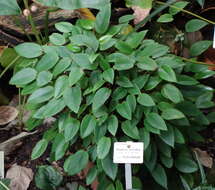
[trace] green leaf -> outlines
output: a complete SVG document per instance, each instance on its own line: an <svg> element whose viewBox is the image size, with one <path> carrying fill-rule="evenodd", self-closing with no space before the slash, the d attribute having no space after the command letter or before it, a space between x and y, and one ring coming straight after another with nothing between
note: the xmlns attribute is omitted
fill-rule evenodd
<svg viewBox="0 0 215 190"><path fill-rule="evenodd" d="M116 116L115 115L111 115L107 120L107 124L108 130L113 136L115 136L118 128L118 120Z"/></svg>
<svg viewBox="0 0 215 190"><path fill-rule="evenodd" d="M193 32L197 31L201 29L207 25L208 25L208 23L202 20L198 19L193 19L189 21L188 21L185 26L186 32Z"/></svg>
<svg viewBox="0 0 215 190"><path fill-rule="evenodd" d="M52 80L52 76L53 76L51 72L47 71L42 71L38 74L37 78L36 82L37 80L37 86L39 87L43 86L47 84Z"/></svg>
<svg viewBox="0 0 215 190"><path fill-rule="evenodd" d="M173 8L175 7L170 7L169 9L169 13L172 15L175 15L181 11L182 10L178 10L180 9L184 9L189 3L185 1L179 1L181 2L177 2L172 5L176 7L178 8L179 8L179 9Z"/></svg>
<svg viewBox="0 0 215 190"><path fill-rule="evenodd" d="M65 141L67 142L73 139L78 132L79 131L80 123L78 120L71 118L70 118L66 121L65 126L64 133Z"/></svg>
<svg viewBox="0 0 215 190"><path fill-rule="evenodd" d="M61 97L63 94L65 90L68 86L69 85L68 82L68 76L64 75L63 75L59 77L58 78L55 83L54 93L54 97L57 98Z"/></svg>
<svg viewBox="0 0 215 190"><path fill-rule="evenodd" d="M172 168L173 164L173 158L171 158L161 154L160 158L163 165L168 168Z"/></svg>
<svg viewBox="0 0 215 190"><path fill-rule="evenodd" d="M130 33L126 40L126 43L130 45L129 46L133 48L134 49L138 47L142 42L144 38L148 31L146 30L143 31L135 32Z"/></svg>
<svg viewBox="0 0 215 190"><path fill-rule="evenodd" d="M37 71L31 68L25 68L23 69L18 72L11 78L10 83L10 84L19 86L23 86L30 83L31 82L36 79Z"/></svg>
<svg viewBox="0 0 215 190"><path fill-rule="evenodd" d="M175 166L180 172L185 173L192 173L198 170L198 166L197 165L194 161L189 158L185 157L177 157L175 161Z"/></svg>
<svg viewBox="0 0 215 190"><path fill-rule="evenodd" d="M129 104L126 102L122 102L124 103L118 104L116 108L118 113L123 117L126 119L131 120L132 110L130 108Z"/></svg>
<svg viewBox="0 0 215 190"><path fill-rule="evenodd" d="M166 173L163 167L159 164L158 164L154 170L153 169L151 173L152 175L152 176L158 184L159 184L166 189L167 189L167 178Z"/></svg>
<svg viewBox="0 0 215 190"><path fill-rule="evenodd" d="M45 151L48 145L48 141L44 139L43 139L38 142L37 143L35 147L34 147L31 155L31 159L34 160L40 157Z"/></svg>
<svg viewBox="0 0 215 190"><path fill-rule="evenodd" d="M171 120L184 118L185 116L183 113L178 110L174 108L170 108L163 110L162 114L162 118L166 119L167 120Z"/></svg>
<svg viewBox="0 0 215 190"><path fill-rule="evenodd" d="M177 81L176 76L174 71L170 66L166 65L163 65L159 68L158 73L161 79L171 82L175 82Z"/></svg>
<svg viewBox="0 0 215 190"><path fill-rule="evenodd" d="M69 76L69 85L72 86L78 82L84 74L83 70L79 67L77 67L73 66L71 69Z"/></svg>
<svg viewBox="0 0 215 190"><path fill-rule="evenodd" d="M161 78L157 76L151 76L147 82L144 88L146 89L144 90L151 90L155 88L161 81Z"/></svg>
<svg viewBox="0 0 215 190"><path fill-rule="evenodd" d="M175 127L174 127L175 141L176 143L183 144L185 143L185 140L183 135L180 131L180 130Z"/></svg>
<svg viewBox="0 0 215 190"><path fill-rule="evenodd" d="M115 53L110 55L112 59L108 60L111 62L112 62L116 63L114 65L114 69L121 71L122 70L126 70L130 69L134 66L135 60L130 57L120 53Z"/></svg>
<svg viewBox="0 0 215 190"><path fill-rule="evenodd" d="M104 103L108 100L109 96L110 98L111 90L107 88L102 88L100 89L96 92L94 97L93 100L92 109L95 110L99 109L100 107L104 105Z"/></svg>
<svg viewBox="0 0 215 190"><path fill-rule="evenodd" d="M69 144L67 141L66 143L64 138L62 138L57 144L57 146L56 146L54 154L55 158L54 157L55 161L59 160L64 156L66 151L67 151Z"/></svg>
<svg viewBox="0 0 215 190"><path fill-rule="evenodd" d="M205 1L206 0L196 0L202 8L204 7Z"/></svg>
<svg viewBox="0 0 215 190"><path fill-rule="evenodd" d="M133 50L130 46L130 45L123 41L119 41L121 40L117 41L117 44L116 42L115 46L121 53L130 54L131 54Z"/></svg>
<svg viewBox="0 0 215 190"><path fill-rule="evenodd" d="M65 103L70 109L72 111L76 113L78 113L81 103L82 99L82 95L80 87L76 86L75 87L69 88L69 87L64 91L63 95Z"/></svg>
<svg viewBox="0 0 215 190"><path fill-rule="evenodd" d="M63 72L69 67L71 63L71 59L67 57L63 58L58 62L54 68L53 73L54 77L55 77Z"/></svg>
<svg viewBox="0 0 215 190"><path fill-rule="evenodd" d="M152 8L152 0L126 0L126 5L130 7L131 6L136 6L140 7L144 9L148 9Z"/></svg>
<svg viewBox="0 0 215 190"><path fill-rule="evenodd" d="M130 137L134 139L135 139L139 140L140 136L139 137L139 132L137 127L130 122L132 121L128 121L128 120L122 123L122 129L125 134Z"/></svg>
<svg viewBox="0 0 215 190"><path fill-rule="evenodd" d="M92 167L87 175L86 180L86 184L88 185L92 184L95 179L96 179L98 172L96 168L97 167L93 167L93 169Z"/></svg>
<svg viewBox="0 0 215 190"><path fill-rule="evenodd" d="M63 98L59 99L54 99L50 101L49 102L46 106L45 104L45 109L43 114L43 118L47 118L52 116L55 115L61 111L65 108L65 103L63 99Z"/></svg>
<svg viewBox="0 0 215 190"><path fill-rule="evenodd" d="M97 14L95 24L96 33L97 32L100 34L102 34L106 32L109 26L110 19L111 13L111 8L110 4L108 4L106 5L99 10L101 11Z"/></svg>
<svg viewBox="0 0 215 190"><path fill-rule="evenodd" d="M102 137L99 141L97 147L97 155L99 159L104 159L106 157L110 150L111 146L111 139L107 137Z"/></svg>
<svg viewBox="0 0 215 190"><path fill-rule="evenodd" d="M189 76L185 75L178 75L177 78L177 83L183 85L185 85L189 86L198 84L199 82L195 79Z"/></svg>
<svg viewBox="0 0 215 190"><path fill-rule="evenodd" d="M209 108L214 106L214 102L212 101L213 97L213 92L207 92L199 96L196 100L196 104L197 108Z"/></svg>
<svg viewBox="0 0 215 190"><path fill-rule="evenodd" d="M70 176L74 175L78 173L87 166L88 160L89 162L89 157L88 153L82 150L79 150L79 151L72 155L68 157L64 163L64 169Z"/></svg>
<svg viewBox="0 0 215 190"><path fill-rule="evenodd" d="M21 56L27 58L31 58L40 57L38 56L42 55L43 51L41 46L35 43L29 42L24 42L26 43L22 43L18 45L15 47L15 51Z"/></svg>
<svg viewBox="0 0 215 190"><path fill-rule="evenodd" d="M59 22L55 24L55 28L59 31L63 33L67 33L72 32L74 27L71 23L67 22Z"/></svg>
<svg viewBox="0 0 215 190"><path fill-rule="evenodd" d="M116 83L120 86L125 88L129 88L133 87L133 85L131 81L129 80L130 79L125 76L120 76L122 77L117 78Z"/></svg>
<svg viewBox="0 0 215 190"><path fill-rule="evenodd" d="M158 19L157 22L164 23L172 22L174 20L172 15L170 14L165 14L161 15Z"/></svg>
<svg viewBox="0 0 215 190"><path fill-rule="evenodd" d="M48 70L54 67L58 61L59 59L58 55L56 53L50 52L52 53L46 53L39 61L36 66L36 70L41 71Z"/></svg>
<svg viewBox="0 0 215 190"><path fill-rule="evenodd" d="M212 41L211 41L203 40L205 41L200 41L196 42L191 46L190 51L191 56L198 56L200 55L205 51L212 45Z"/></svg>
<svg viewBox="0 0 215 190"><path fill-rule="evenodd" d="M143 56L145 57L140 57L138 60L137 67L143 70L152 71L156 70L157 68L157 64L154 60L149 57Z"/></svg>
<svg viewBox="0 0 215 190"><path fill-rule="evenodd" d="M90 135L94 130L97 124L96 121L95 117L91 115L86 115L82 120L80 130L80 135L82 139L83 139Z"/></svg>
<svg viewBox="0 0 215 190"><path fill-rule="evenodd" d="M90 48L96 52L99 46L99 42L94 35L86 36L88 35L77 34L79 35L74 35L69 38L72 44L80 46L86 46Z"/></svg>
<svg viewBox="0 0 215 190"><path fill-rule="evenodd" d="M99 9L107 5L110 1L108 0L66 0L62 1L48 0L36 0L39 2L47 6L56 7L58 7L62 9L71 10L82 8L90 8Z"/></svg>
<svg viewBox="0 0 215 190"><path fill-rule="evenodd" d="M165 84L167 85L164 85L161 91L162 95L166 98L177 104L178 103L182 101L183 101L183 96L179 90L179 89L174 86L175 85L169 84Z"/></svg>
<svg viewBox="0 0 215 190"><path fill-rule="evenodd" d="M112 68L105 70L103 73L103 79L108 82L112 84L113 84L114 78L114 70Z"/></svg>
<svg viewBox="0 0 215 190"><path fill-rule="evenodd" d="M175 136L174 131L172 126L168 125L168 130L166 131L161 131L160 138L168 145L172 147L174 147L175 140Z"/></svg>
<svg viewBox="0 0 215 190"><path fill-rule="evenodd" d="M143 93L139 95L137 99L137 102L142 105L145 106L150 107L151 106L155 106L155 104L153 100L150 95L146 94L147 93Z"/></svg>
<svg viewBox="0 0 215 190"><path fill-rule="evenodd" d="M52 44L60 46L65 44L66 43L66 39L65 38L62 34L56 33L52 33L49 37L49 39Z"/></svg>
<svg viewBox="0 0 215 190"><path fill-rule="evenodd" d="M95 22L94 20L86 19L79 19L76 24L80 25L83 29L88 30L92 30L94 28Z"/></svg>
<svg viewBox="0 0 215 190"><path fill-rule="evenodd" d="M144 149L147 149L148 145L149 147L150 141L150 133L144 128L140 128L139 132L140 136L140 139L143 143L144 141Z"/></svg>
<svg viewBox="0 0 215 190"><path fill-rule="evenodd" d="M132 113L135 112L136 106L136 97L133 95L128 95L126 99L126 101L129 105L132 112Z"/></svg>
<svg viewBox="0 0 215 190"><path fill-rule="evenodd" d="M148 123L149 124L153 127L157 129L163 130L167 130L167 127L165 122L162 118L161 116L156 113L150 113L146 115L146 120Z"/></svg>
<svg viewBox="0 0 215 190"><path fill-rule="evenodd" d="M118 24L127 23L135 18L134 15L130 14L126 15L124 15L120 17L118 22L120 23Z"/></svg>
<svg viewBox="0 0 215 190"><path fill-rule="evenodd" d="M21 10L16 0L10 0L4 1L4 0L0 2L0 15L19 15L21 14Z"/></svg>
<svg viewBox="0 0 215 190"><path fill-rule="evenodd" d="M89 58L86 54L82 53L76 53L78 54L73 54L73 55L72 57L76 64L78 65L83 69L94 70L95 68L95 66L90 62Z"/></svg>
<svg viewBox="0 0 215 190"><path fill-rule="evenodd" d="M118 169L118 165L113 163L112 155L110 154L108 154L108 155L105 159L101 160L102 164L102 167L107 176L108 176L113 180L115 180L117 173Z"/></svg>
<svg viewBox="0 0 215 190"><path fill-rule="evenodd" d="M47 87L40 88L33 92L28 99L28 103L37 104L42 103L46 101L47 101L53 97L54 93L54 88L51 86L45 86Z"/></svg>

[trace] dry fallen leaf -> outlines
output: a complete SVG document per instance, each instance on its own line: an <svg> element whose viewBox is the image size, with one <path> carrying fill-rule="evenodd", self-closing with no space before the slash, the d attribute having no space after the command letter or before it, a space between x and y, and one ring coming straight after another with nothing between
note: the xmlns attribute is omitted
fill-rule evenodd
<svg viewBox="0 0 215 190"><path fill-rule="evenodd" d="M20 140L23 138L34 134L38 132L36 131L31 133L23 132L21 133L16 136L13 137L9 139L8 140L1 143L0 144L0 151L4 151L5 156L6 155L10 154L13 150L17 148L17 146L15 145L19 144Z"/></svg>
<svg viewBox="0 0 215 190"><path fill-rule="evenodd" d="M18 114L18 110L15 108L11 106L0 106L0 125L4 125L12 121L16 118Z"/></svg>
<svg viewBox="0 0 215 190"><path fill-rule="evenodd" d="M198 148L196 148L192 150L197 153L199 160L203 166L210 168L212 168L213 164L213 159L207 152L202 150Z"/></svg>
<svg viewBox="0 0 215 190"><path fill-rule="evenodd" d="M7 171L6 178L7 178L11 179L10 188L12 190L27 190L30 184L30 183L33 179L33 173L32 169L20 166L16 164L15 164Z"/></svg>
<svg viewBox="0 0 215 190"><path fill-rule="evenodd" d="M149 15L151 8L142 8L138 6L132 6L132 8L134 12L135 20L134 18L134 23L135 25L139 23L143 20Z"/></svg>
<svg viewBox="0 0 215 190"><path fill-rule="evenodd" d="M209 48L204 54L205 62L208 64L210 64L213 65L208 68L211 70L215 70L215 49L211 48Z"/></svg>

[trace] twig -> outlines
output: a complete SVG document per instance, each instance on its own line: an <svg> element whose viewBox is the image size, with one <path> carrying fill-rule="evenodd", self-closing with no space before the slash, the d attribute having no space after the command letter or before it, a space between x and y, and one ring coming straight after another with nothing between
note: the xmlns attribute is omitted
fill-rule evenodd
<svg viewBox="0 0 215 190"><path fill-rule="evenodd" d="M4 69L0 75L0 78L4 75L9 68L21 57L19 56L17 56L8 66Z"/></svg>
<svg viewBox="0 0 215 190"><path fill-rule="evenodd" d="M211 66L215 66L214 64L209 64L204 62L198 61L197 61L190 59L182 57L180 57L181 59L187 62L191 62L191 63L204 65Z"/></svg>
<svg viewBox="0 0 215 190"><path fill-rule="evenodd" d="M211 24L215 25L215 22L212 21L202 17L196 14L191 12L178 7L173 5L169 5L169 7L171 7L175 9L180 10L180 11L188 14L200 19L210 24ZM165 2L157 1L156 2L157 4L166 5L166 3Z"/></svg>

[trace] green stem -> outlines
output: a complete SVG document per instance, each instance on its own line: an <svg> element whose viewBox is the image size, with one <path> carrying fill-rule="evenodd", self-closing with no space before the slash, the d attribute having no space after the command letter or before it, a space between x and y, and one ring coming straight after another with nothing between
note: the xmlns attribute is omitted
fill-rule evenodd
<svg viewBox="0 0 215 190"><path fill-rule="evenodd" d="M6 189L4 190L10 190L4 183L0 181L0 185L4 188Z"/></svg>
<svg viewBox="0 0 215 190"><path fill-rule="evenodd" d="M33 18L31 14L31 12L28 17L28 19L32 28L32 30L35 36L38 43L41 44L42 44L42 40L40 38L39 33L40 33L36 28L35 24L33 20ZM29 9L28 0L23 0L24 2L25 7L27 10L31 10Z"/></svg>
<svg viewBox="0 0 215 190"><path fill-rule="evenodd" d="M194 64L198 64L210 66L215 66L214 64L210 64L203 62L197 61L190 59L182 57L180 57L181 59L187 62L194 63Z"/></svg>
<svg viewBox="0 0 215 190"><path fill-rule="evenodd" d="M45 41L48 42L49 38L48 37L49 31L49 27L48 29L49 25L49 14L52 12L54 12L58 10L58 8L51 8L46 10L45 19L44 27L45 31Z"/></svg>
<svg viewBox="0 0 215 190"><path fill-rule="evenodd" d="M45 39L47 43L48 41L48 35L49 31L48 26L49 16L49 12L50 14L49 10L47 10L45 16L45 24L44 22L45 28L45 32L44 30L45 34Z"/></svg>
<svg viewBox="0 0 215 190"><path fill-rule="evenodd" d="M178 7L173 5L169 5L169 7L171 7L175 9L180 10L180 11L188 14L200 19L210 24L211 24L215 25L215 22L212 21L202 17L196 14L191 12ZM155 2L158 4L165 5L166 3L165 2L157 1Z"/></svg>
<svg viewBox="0 0 215 190"><path fill-rule="evenodd" d="M0 78L2 78L2 77L11 66L21 57L19 56L17 56L8 66L4 69L0 75Z"/></svg>

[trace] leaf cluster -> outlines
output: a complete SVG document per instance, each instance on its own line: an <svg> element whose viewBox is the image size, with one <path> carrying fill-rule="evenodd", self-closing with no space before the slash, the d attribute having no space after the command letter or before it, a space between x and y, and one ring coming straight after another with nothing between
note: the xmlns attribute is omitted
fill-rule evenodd
<svg viewBox="0 0 215 190"><path fill-rule="evenodd" d="M169 169L175 167L179 173L191 173L197 171L198 167L187 148L187 144L191 141L203 141L203 137L198 133L213 121L214 112L207 114L203 110L213 108L213 89L200 83L199 79L206 78L214 74L205 66L183 61L181 58L169 53L169 47L160 44L150 39L144 39L148 31L132 32L126 35L123 32L128 25L126 17L120 18L120 25L109 26L110 12L110 5L101 9L97 16L96 21L78 19L75 25L67 22L56 23L55 28L60 32L51 34L49 38L50 44L42 46L35 43L24 43L15 47L16 52L26 60L12 78L10 83L20 88L22 95L29 95L26 107L32 114L26 125L31 131L41 124L43 120L49 117L56 117L57 119L54 125L44 133L43 137L34 148L32 154L32 159L36 159L42 155L50 144L51 147L50 161L56 161L65 158L64 169L67 174L72 176L78 173L87 166L89 160L95 165L90 170L86 179L86 185L91 184L96 178L103 183L97 188L121 189L121 175L117 164L113 164L112 155L113 143L117 141L143 141L145 147L144 164L156 182L167 189L167 176ZM65 156L68 151L73 152L73 155ZM142 170L143 166L139 165L138 171Z"/></svg>

